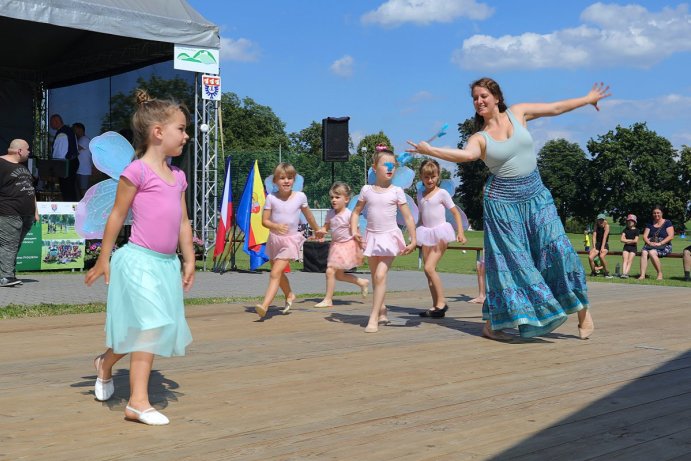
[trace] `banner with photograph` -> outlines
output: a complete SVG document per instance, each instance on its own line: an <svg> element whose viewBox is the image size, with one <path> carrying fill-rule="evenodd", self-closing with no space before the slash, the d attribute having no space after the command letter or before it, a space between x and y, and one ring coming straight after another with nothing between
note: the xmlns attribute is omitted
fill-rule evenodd
<svg viewBox="0 0 691 461"><path fill-rule="evenodd" d="M40 217L40 221L34 224L24 240L20 249L17 260L17 271L59 270L70 269L84 269L85 242L75 231L75 216L76 202L37 202Z"/></svg>

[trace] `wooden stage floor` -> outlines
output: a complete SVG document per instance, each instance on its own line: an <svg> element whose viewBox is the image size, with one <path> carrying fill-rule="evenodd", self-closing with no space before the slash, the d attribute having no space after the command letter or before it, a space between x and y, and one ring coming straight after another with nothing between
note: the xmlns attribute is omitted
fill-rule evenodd
<svg viewBox="0 0 691 461"><path fill-rule="evenodd" d="M0 321L0 460L436 460L691 460L691 290L684 288L591 283L589 287L596 329L591 340L579 341L575 315L553 335L529 342L499 343L481 338L480 308L451 297L448 318L428 321L417 316L417 310L430 304L428 294L421 292L392 293L387 299L393 324L372 335L362 332L370 306L353 296L331 309L312 309L315 300L301 300L289 316L276 313L260 323L247 305L190 306L187 312L194 339L186 357L155 360L150 389L153 403L172 420L168 427L150 427L122 419L129 390L127 358L115 372L116 394L105 404L94 400L92 358L102 351L104 313Z"/></svg>

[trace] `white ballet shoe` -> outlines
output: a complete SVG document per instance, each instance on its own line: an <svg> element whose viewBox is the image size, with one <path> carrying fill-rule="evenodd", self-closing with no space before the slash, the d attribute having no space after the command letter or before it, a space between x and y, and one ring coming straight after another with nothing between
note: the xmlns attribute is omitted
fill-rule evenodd
<svg viewBox="0 0 691 461"><path fill-rule="evenodd" d="M126 419L133 421L138 421L148 425L158 426L162 425L166 425L170 422L168 418L164 415L152 407L142 411L136 409L128 405L126 406L126 410L135 414L137 418L131 418L126 416Z"/></svg>
<svg viewBox="0 0 691 461"><path fill-rule="evenodd" d="M367 326L364 331L366 332L364 333L374 333L378 332L378 326Z"/></svg>
<svg viewBox="0 0 691 461"><path fill-rule="evenodd" d="M95 396L98 401L105 401L110 399L114 393L114 383L112 378L105 380L98 378L98 375L100 372L103 360L104 360L103 355L98 355L94 360L94 364L97 373L97 378L95 383L94 390Z"/></svg>
<svg viewBox="0 0 691 461"><path fill-rule="evenodd" d="M368 292L369 284L367 284L361 287L361 294L362 298L366 298L368 296Z"/></svg>
<svg viewBox="0 0 691 461"><path fill-rule="evenodd" d="M288 314L290 311L292 307L293 300L286 300L285 303L284 308L280 311L284 314Z"/></svg>
<svg viewBox="0 0 691 461"><path fill-rule="evenodd" d="M96 399L99 401L107 401L113 396L114 392L114 386L113 379L103 380L97 377L95 384L94 390Z"/></svg>
<svg viewBox="0 0 691 461"><path fill-rule="evenodd" d="M323 301L321 302L320 302L313 307L318 308L326 308L333 307L333 304L331 304L327 303Z"/></svg>
<svg viewBox="0 0 691 461"><path fill-rule="evenodd" d="M255 306L255 310L261 319L262 318L266 315L268 309L265 307L259 304L256 304Z"/></svg>

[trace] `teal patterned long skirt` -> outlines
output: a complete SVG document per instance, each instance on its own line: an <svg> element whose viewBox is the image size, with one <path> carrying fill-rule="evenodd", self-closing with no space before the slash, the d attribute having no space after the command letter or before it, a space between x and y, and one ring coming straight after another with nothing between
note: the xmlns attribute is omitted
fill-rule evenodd
<svg viewBox="0 0 691 461"><path fill-rule="evenodd" d="M522 337L528 338L547 334L565 322L568 315L589 307L584 269L563 228L550 193L543 184L539 172L536 170L528 176L513 178L504 178L491 175L486 183L484 195L484 239L487 295L483 308L483 320L489 320L493 331L516 327Z"/></svg>

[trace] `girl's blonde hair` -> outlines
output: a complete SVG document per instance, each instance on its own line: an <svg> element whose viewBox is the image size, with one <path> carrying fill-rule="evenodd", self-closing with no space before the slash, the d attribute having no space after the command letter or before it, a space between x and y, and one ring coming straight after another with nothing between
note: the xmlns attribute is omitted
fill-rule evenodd
<svg viewBox="0 0 691 461"><path fill-rule="evenodd" d="M433 159L426 159L420 164L419 171L419 175L421 179L423 176L435 173L439 176L441 176L441 171L439 163Z"/></svg>
<svg viewBox="0 0 691 461"><path fill-rule="evenodd" d="M275 168L273 174L273 182L275 183L281 174L285 174L289 178L296 178L297 172L295 168L292 164L284 162L280 162Z"/></svg>
<svg viewBox="0 0 691 461"><path fill-rule="evenodd" d="M381 158L387 155L390 155L394 157L394 163L397 163L396 158L394 153L387 145L382 143L383 144L377 144L373 158L373 164L376 168Z"/></svg>
<svg viewBox="0 0 691 461"><path fill-rule="evenodd" d="M189 119L189 113L186 107L182 104L172 100L163 100L152 98L146 90L138 89L135 94L135 99L138 107L132 118L131 122L133 134L133 141L137 158L141 158L148 148L150 131L155 124L163 124L169 121L178 110L185 115L186 121Z"/></svg>
<svg viewBox="0 0 691 461"><path fill-rule="evenodd" d="M349 185L345 183L337 181L338 182L334 182L329 191L329 196L337 195L347 197L349 198L351 195L351 189Z"/></svg>

